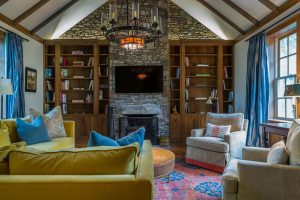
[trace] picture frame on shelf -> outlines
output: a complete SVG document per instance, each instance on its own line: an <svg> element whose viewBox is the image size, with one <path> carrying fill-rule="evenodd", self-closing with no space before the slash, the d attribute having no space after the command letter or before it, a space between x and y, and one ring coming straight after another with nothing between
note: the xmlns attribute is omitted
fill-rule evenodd
<svg viewBox="0 0 300 200"><path fill-rule="evenodd" d="M36 92L37 88L37 70L35 69L31 69L33 68L26 67L25 70L25 91L28 92Z"/></svg>

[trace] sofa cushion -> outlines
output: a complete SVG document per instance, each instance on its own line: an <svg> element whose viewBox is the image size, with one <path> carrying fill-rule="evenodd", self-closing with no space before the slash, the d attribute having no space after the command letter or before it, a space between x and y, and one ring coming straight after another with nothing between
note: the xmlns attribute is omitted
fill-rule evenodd
<svg viewBox="0 0 300 200"><path fill-rule="evenodd" d="M10 175L125 175L134 174L136 169L138 160L137 156L138 150L138 142L125 147L97 147L59 151L49 151L45 152L41 151L26 149L17 149L11 152L9 158L9 167Z"/></svg>
<svg viewBox="0 0 300 200"><path fill-rule="evenodd" d="M49 142L50 140L48 133L48 132L43 121L41 117L39 115L39 117L32 121L32 123L28 123L28 122L21 120L23 119L18 119L16 120L17 128L18 135L20 140L24 141L29 145L45 142Z"/></svg>
<svg viewBox="0 0 300 200"><path fill-rule="evenodd" d="M244 116L242 113L226 114L212 113L208 112L206 118L206 124L208 123L216 125L231 125L231 132L240 131L242 131L243 130Z"/></svg>
<svg viewBox="0 0 300 200"><path fill-rule="evenodd" d="M228 153L229 151L229 146L228 144L224 142L224 139L215 137L188 137L187 140L186 144L193 147L210 151L225 153Z"/></svg>
<svg viewBox="0 0 300 200"><path fill-rule="evenodd" d="M267 163L272 164L288 164L289 155L285 145L283 141L281 141L276 143L271 147L271 148L268 154L267 161Z"/></svg>
<svg viewBox="0 0 300 200"><path fill-rule="evenodd" d="M294 120L289 131L286 144L287 149L289 153L289 164L292 165L300 165L300 120Z"/></svg>
<svg viewBox="0 0 300 200"><path fill-rule="evenodd" d="M50 138L66 137L66 134L64 126L62 113L61 108L60 106L56 106L56 107L46 114L42 114L35 110L31 108L30 110L30 114L33 119L38 118L36 117L41 116L44 122L49 134Z"/></svg>
<svg viewBox="0 0 300 200"><path fill-rule="evenodd" d="M10 137L9 136L9 132L7 126L1 122L0 123L0 147L2 147L6 146L11 145Z"/></svg>
<svg viewBox="0 0 300 200"><path fill-rule="evenodd" d="M59 138L54 138L49 142L47 142L31 145L27 147L39 150L46 151L50 150L50 151L54 150L54 151L58 150L74 148L75 145L74 138L70 137L63 137Z"/></svg>
<svg viewBox="0 0 300 200"><path fill-rule="evenodd" d="M224 138L224 135L230 133L231 125L215 125L208 123L207 124L205 136L210 137L215 137Z"/></svg>

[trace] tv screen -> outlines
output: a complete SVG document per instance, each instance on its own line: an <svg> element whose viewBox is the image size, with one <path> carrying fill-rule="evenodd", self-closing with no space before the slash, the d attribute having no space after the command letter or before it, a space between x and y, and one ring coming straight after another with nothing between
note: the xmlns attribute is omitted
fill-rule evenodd
<svg viewBox="0 0 300 200"><path fill-rule="evenodd" d="M115 87L116 93L162 93L163 91L163 66L159 65L161 66L116 66L115 69L115 83L116 83Z"/></svg>

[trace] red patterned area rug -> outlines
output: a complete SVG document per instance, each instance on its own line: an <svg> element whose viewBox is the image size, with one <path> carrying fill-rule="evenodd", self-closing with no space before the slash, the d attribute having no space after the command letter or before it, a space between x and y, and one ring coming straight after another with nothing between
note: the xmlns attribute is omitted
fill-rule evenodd
<svg viewBox="0 0 300 200"><path fill-rule="evenodd" d="M183 161L176 161L175 168L173 172L171 171L169 183L167 178L155 179L155 190L156 200L220 200L222 196L221 178L222 174L210 171L202 168L187 164Z"/></svg>

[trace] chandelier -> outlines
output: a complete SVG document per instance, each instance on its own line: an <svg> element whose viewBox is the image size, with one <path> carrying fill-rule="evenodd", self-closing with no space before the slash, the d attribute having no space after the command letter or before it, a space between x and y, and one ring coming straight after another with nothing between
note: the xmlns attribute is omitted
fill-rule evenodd
<svg viewBox="0 0 300 200"><path fill-rule="evenodd" d="M145 16L143 16L143 20L140 19L140 4L136 1L133 2L131 8L131 17L130 15L129 4L128 0L126 0L126 7L125 14L121 17L122 19L118 21L118 16L120 17L121 13L122 12L118 13L118 5L116 2L110 4L109 11L109 17L102 13L101 18L101 30L105 36L108 41L112 42L117 44L123 48L129 50L135 50L143 48L145 44L157 41L163 36L162 27L162 20L159 15L159 11L158 7L153 7L148 10L147 11L145 7ZM148 17L147 13L151 13ZM123 20L126 23L122 23Z"/></svg>

